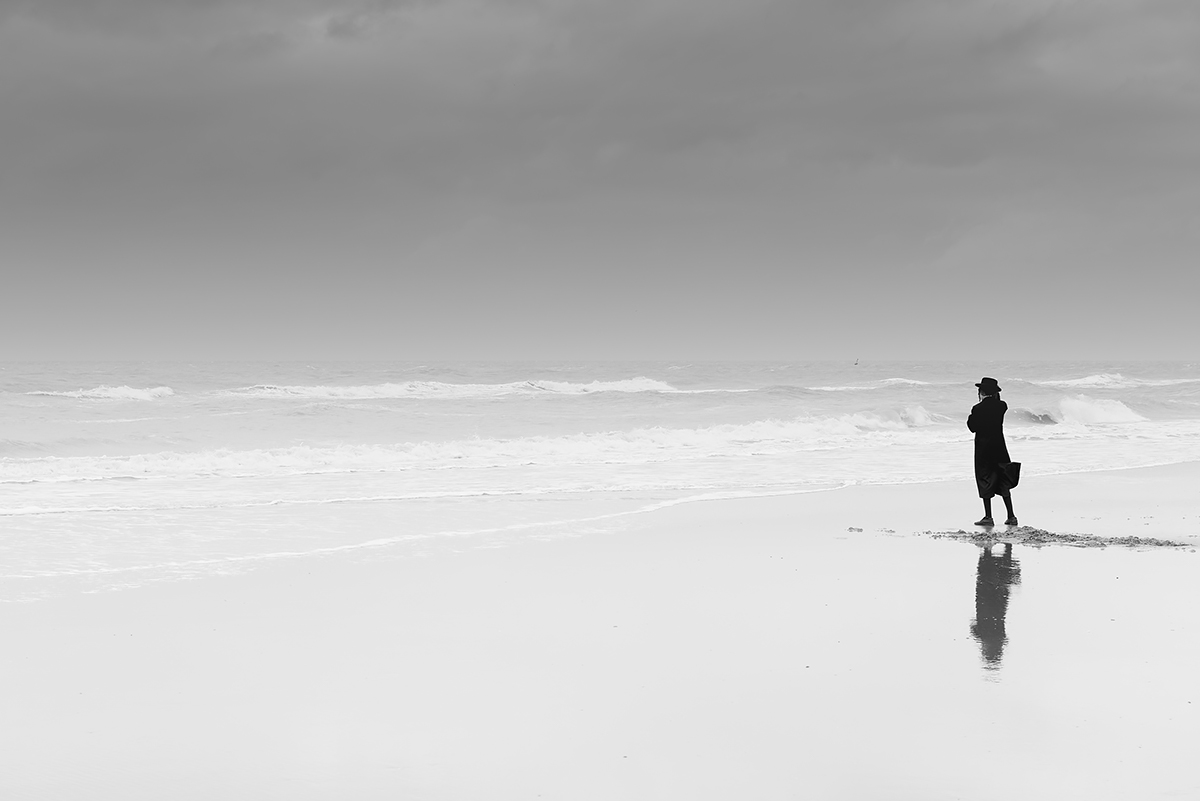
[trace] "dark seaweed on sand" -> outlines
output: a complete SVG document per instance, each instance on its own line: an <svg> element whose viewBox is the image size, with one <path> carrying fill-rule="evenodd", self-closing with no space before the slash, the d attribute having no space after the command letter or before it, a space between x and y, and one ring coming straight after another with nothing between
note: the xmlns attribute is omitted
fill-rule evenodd
<svg viewBox="0 0 1200 801"><path fill-rule="evenodd" d="M1028 526L1021 526L998 532L987 530L967 531L963 530L934 532L926 530L925 535L941 539L950 539L984 545L1000 542L1019 543L1037 547L1048 545L1062 545L1074 547L1104 547L1113 546L1137 548L1148 547L1187 548L1195 544L1155 538L1131 536L1117 537L1106 537L1077 534L1060 534Z"/></svg>

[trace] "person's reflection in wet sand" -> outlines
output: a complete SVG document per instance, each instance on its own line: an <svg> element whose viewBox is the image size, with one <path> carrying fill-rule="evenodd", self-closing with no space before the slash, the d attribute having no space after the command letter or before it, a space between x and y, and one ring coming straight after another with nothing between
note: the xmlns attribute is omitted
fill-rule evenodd
<svg viewBox="0 0 1200 801"><path fill-rule="evenodd" d="M1006 640L1005 620L1011 586L1020 583L1020 564L1012 555L1012 544L1005 544L1003 556L994 555L990 545L983 548L978 561L976 589L976 616L971 628L972 635L979 641L985 668L992 670L999 669Z"/></svg>

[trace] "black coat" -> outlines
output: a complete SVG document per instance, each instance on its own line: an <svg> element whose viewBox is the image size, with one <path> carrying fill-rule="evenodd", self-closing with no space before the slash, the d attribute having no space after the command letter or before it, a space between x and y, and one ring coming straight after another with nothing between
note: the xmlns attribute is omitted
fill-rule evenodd
<svg viewBox="0 0 1200 801"><path fill-rule="evenodd" d="M974 469L980 497L987 498L1008 493L1011 486L1005 473L999 466L1011 463L1003 432L1003 419L1008 407L998 396L988 396L973 407L966 425L975 434L974 449Z"/></svg>

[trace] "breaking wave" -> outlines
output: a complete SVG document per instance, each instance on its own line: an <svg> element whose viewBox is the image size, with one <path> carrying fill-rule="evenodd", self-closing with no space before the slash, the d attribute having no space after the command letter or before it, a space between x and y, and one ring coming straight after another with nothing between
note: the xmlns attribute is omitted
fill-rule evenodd
<svg viewBox="0 0 1200 801"><path fill-rule="evenodd" d="M1056 407L1049 411L1039 411L1023 408L1015 408L1010 411L1010 417L1013 421L1043 425L1067 424L1086 425L1144 422L1148 419L1136 412L1120 401L1108 399L1096 399L1082 395L1060 399Z"/></svg>
<svg viewBox="0 0 1200 801"><path fill-rule="evenodd" d="M1089 424L1127 423L1146 421L1147 419L1119 401L1107 399L1095 399L1081 395L1076 397L1062 399L1059 404L1062 422L1066 423Z"/></svg>
<svg viewBox="0 0 1200 801"><path fill-rule="evenodd" d="M1042 381L1036 383L1045 386L1072 388L1118 389L1129 389L1141 387L1156 387L1173 386L1192 383L1200 383L1200 378L1168 379L1150 379L1130 378L1118 373L1101 373L1073 379Z"/></svg>
<svg viewBox="0 0 1200 801"><path fill-rule="evenodd" d="M809 387L812 391L833 392L864 391L879 390L897 387L915 387L950 386L950 384L942 382L932 382L898 377L894 378L882 379L872 385L828 385Z"/></svg>
<svg viewBox="0 0 1200 801"><path fill-rule="evenodd" d="M814 391L829 392L860 391L865 391L875 389L878 387L862 386L819 386L808 388Z"/></svg>
<svg viewBox="0 0 1200 801"><path fill-rule="evenodd" d="M930 382L905 378L890 378L888 379L883 379L880 383L887 385L900 385L923 386L928 386L933 384Z"/></svg>
<svg viewBox="0 0 1200 801"><path fill-rule="evenodd" d="M221 395L251 398L281 398L343 400L413 399L472 399L501 397L517 395L541 396L552 395L583 395L607 392L640 393L646 392L681 393L690 391L679 390L667 383L644 377L630 379L581 383L544 380L490 384L468 383L462 384L431 381L416 381L359 386L292 386L258 385L223 391Z"/></svg>
<svg viewBox="0 0 1200 801"><path fill-rule="evenodd" d="M646 464L662 462L766 456L832 448L871 448L887 442L945 436L941 428L931 435L927 429L942 419L917 406L890 416L862 413L828 417L809 417L697 428L651 428L558 436L539 436L508 439L475 439L383 445L296 446L291 448L244 450L221 449L190 453L164 452L113 457L51 457L0 461L0 483L77 481L103 479L242 478L334 473L522 467L557 467L618 464ZM953 437L962 438L955 427Z"/></svg>
<svg viewBox="0 0 1200 801"><path fill-rule="evenodd" d="M132 400L148 401L174 396L174 391L169 387L163 386L148 388L135 388L127 386L100 386L92 389L83 389L72 391L33 391L25 394L32 395L94 400Z"/></svg>
<svg viewBox="0 0 1200 801"><path fill-rule="evenodd" d="M1012 417L1018 420L1030 423L1047 425L1061 422L1055 415L1048 413L1041 413L1026 409L1013 409L1011 412Z"/></svg>

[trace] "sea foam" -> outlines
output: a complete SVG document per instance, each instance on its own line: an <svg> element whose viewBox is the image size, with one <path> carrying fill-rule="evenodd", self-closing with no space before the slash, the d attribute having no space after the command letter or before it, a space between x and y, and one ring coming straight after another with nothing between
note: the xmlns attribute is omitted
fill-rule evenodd
<svg viewBox="0 0 1200 801"><path fill-rule="evenodd" d="M103 479L243 478L332 473L525 467L577 467L583 465L632 464L801 452L816 448L844 447L849 448L872 447L896 437L936 438L946 434L941 428L929 429L938 419L918 405L891 416L863 413L687 428L655 427L571 435L457 439L448 441L315 447L306 445L274 449L217 449L198 452L164 452L118 456L79 456L0 460L0 483L77 481ZM955 427L953 437L962 436Z"/></svg>
<svg viewBox="0 0 1200 801"><path fill-rule="evenodd" d="M606 392L639 393L647 392L674 393L684 392L664 382L644 377L612 381L594 381L585 383L539 380L493 384L469 383L462 384L433 381L417 381L359 386L296 386L258 385L228 390L219 394L227 396L254 398L281 398L339 400L418 399L472 399L502 397L517 395L541 396L550 395L582 395Z"/></svg>
<svg viewBox="0 0 1200 801"><path fill-rule="evenodd" d="M932 382L906 378L899 377L895 378L883 379L880 383L887 385L931 386Z"/></svg>
<svg viewBox="0 0 1200 801"><path fill-rule="evenodd" d="M135 388L127 386L109 386L105 385L89 389L81 389L73 391L31 391L27 395L60 397L91 400L129 400L150 401L170 397L175 394L172 388L165 386L161 386L149 388Z"/></svg>
<svg viewBox="0 0 1200 801"><path fill-rule="evenodd" d="M1059 404L1063 423L1091 424L1129 423L1146 421L1145 417L1134 411L1120 401L1108 399L1095 399L1082 395L1075 397L1062 399Z"/></svg>
<svg viewBox="0 0 1200 801"><path fill-rule="evenodd" d="M1079 378L1036 382L1041 385L1046 386L1069 388L1124 389L1130 389L1144 387L1160 387L1175 386L1192 383L1200 383L1200 378L1166 379L1144 379L1127 377L1119 373L1100 373Z"/></svg>

